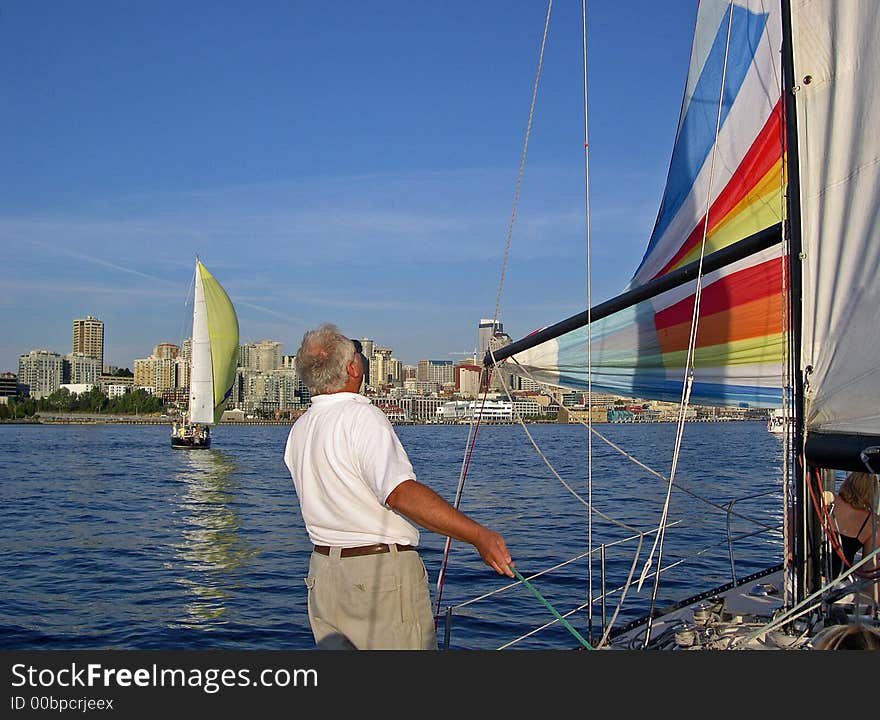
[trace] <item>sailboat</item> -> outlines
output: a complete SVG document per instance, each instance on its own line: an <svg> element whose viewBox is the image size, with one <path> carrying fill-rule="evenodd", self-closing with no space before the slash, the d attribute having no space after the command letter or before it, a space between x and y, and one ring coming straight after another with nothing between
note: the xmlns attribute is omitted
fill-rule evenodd
<svg viewBox="0 0 880 720"><path fill-rule="evenodd" d="M233 305L224 289L202 263L196 258L194 281L189 389L189 400L184 422L173 426L171 434L172 448L209 449L211 444L210 427L218 422L232 389L237 367L239 332L238 319Z"/></svg>
<svg viewBox="0 0 880 720"><path fill-rule="evenodd" d="M549 386L679 403L782 410L793 419L786 429L784 465L774 486L782 500L782 553L768 543L764 570L659 609L664 573L662 550L671 492L659 520L643 570L626 588L654 584L649 613L622 628L604 628L592 647L685 648L809 648L814 637L832 623L879 624L876 549L835 578L827 571L835 540L826 502L842 472L880 472L880 335L875 321L880 295L880 107L875 86L880 73L880 6L873 0L815 0L795 3L760 0L703 0L699 3L684 98L664 193L643 257L623 294L487 353L484 366L501 377L522 376ZM676 460L666 480L673 489Z"/></svg>

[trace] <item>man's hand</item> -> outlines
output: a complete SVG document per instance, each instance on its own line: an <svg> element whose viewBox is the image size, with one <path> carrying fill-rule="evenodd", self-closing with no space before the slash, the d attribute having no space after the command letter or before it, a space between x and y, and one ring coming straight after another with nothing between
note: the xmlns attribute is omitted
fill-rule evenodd
<svg viewBox="0 0 880 720"><path fill-rule="evenodd" d="M514 574L510 568L513 564L511 556L501 535L484 527L473 544L486 564L493 568L497 573L513 578Z"/></svg>

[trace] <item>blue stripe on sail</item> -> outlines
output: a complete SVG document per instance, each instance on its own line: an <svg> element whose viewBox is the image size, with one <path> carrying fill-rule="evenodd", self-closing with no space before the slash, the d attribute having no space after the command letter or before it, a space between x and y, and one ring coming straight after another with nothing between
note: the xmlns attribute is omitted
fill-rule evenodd
<svg viewBox="0 0 880 720"><path fill-rule="evenodd" d="M684 117L671 159L666 188L654 230L639 268L640 269L688 196L699 172L708 157L714 143L719 88L724 70L724 58L727 41L727 23L722 21ZM720 121L722 126L752 64L755 51L767 24L767 14L756 14L734 4L732 12L730 51L727 63Z"/></svg>
<svg viewBox="0 0 880 720"><path fill-rule="evenodd" d="M694 382L689 403L716 406L748 408L770 408L782 406L782 393L781 388ZM676 403L681 401L682 381L647 377L634 378L624 373L619 376L603 372L594 372L592 379L592 391L608 393L634 398L642 398ZM583 373L574 374L560 373L558 382L565 387L586 390L587 384Z"/></svg>

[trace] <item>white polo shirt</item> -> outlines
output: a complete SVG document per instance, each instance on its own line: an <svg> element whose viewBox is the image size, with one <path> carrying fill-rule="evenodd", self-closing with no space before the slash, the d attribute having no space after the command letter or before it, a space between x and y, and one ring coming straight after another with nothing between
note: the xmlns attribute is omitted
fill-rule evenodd
<svg viewBox="0 0 880 720"><path fill-rule="evenodd" d="M416 477L408 457L385 414L370 403L369 399L356 393L341 392L314 396L311 407L294 423L289 434L284 459L291 474L308 534L314 544L348 547L382 543L418 544L420 534L414 525L385 505L388 495L402 482Z"/></svg>

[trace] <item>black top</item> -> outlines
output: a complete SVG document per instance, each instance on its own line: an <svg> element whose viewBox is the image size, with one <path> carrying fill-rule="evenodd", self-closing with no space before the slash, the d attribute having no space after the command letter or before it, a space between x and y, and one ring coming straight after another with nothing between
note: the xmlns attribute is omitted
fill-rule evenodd
<svg viewBox="0 0 880 720"><path fill-rule="evenodd" d="M854 537L845 535L838 531L838 537L841 549L847 561L847 567L850 567L854 562L856 553L863 547L859 537L867 522L871 513L867 513L862 524ZM841 558L835 550L831 551L831 574L834 578L838 577L842 570L842 565Z"/></svg>

